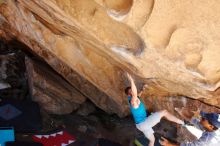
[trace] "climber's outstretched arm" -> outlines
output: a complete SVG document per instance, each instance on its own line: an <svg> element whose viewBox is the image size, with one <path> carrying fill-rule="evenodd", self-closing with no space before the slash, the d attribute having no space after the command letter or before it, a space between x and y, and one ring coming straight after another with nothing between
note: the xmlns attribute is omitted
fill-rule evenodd
<svg viewBox="0 0 220 146"><path fill-rule="evenodd" d="M134 80L129 73L127 73L127 77L130 82L131 86L132 93L132 97L133 99L137 99L137 90L136 86L134 82Z"/></svg>
<svg viewBox="0 0 220 146"><path fill-rule="evenodd" d="M131 86L131 93L132 91L131 95L132 93L131 104L134 108L138 108L138 107L140 103L140 101L138 97L136 96L138 96L137 91L136 84L135 86L134 80L129 73L127 73L127 77L130 82Z"/></svg>

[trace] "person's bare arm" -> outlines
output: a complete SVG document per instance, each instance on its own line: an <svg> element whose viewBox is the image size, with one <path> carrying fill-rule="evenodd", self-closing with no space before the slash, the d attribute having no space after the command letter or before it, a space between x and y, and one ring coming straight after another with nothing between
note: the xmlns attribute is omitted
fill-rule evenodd
<svg viewBox="0 0 220 146"><path fill-rule="evenodd" d="M142 88L141 90L138 94L138 95L140 98L143 92L148 86L146 83Z"/></svg>
<svg viewBox="0 0 220 146"><path fill-rule="evenodd" d="M166 139L162 137L160 138L163 139L159 141L162 146L180 146L180 144L174 144L170 142Z"/></svg>
<svg viewBox="0 0 220 146"><path fill-rule="evenodd" d="M134 80L128 72L127 75L129 81L130 81L132 93L132 98L135 98L133 99L137 98L137 90L136 86L134 82Z"/></svg>
<svg viewBox="0 0 220 146"><path fill-rule="evenodd" d="M142 93L143 95L143 90L142 90L138 93L138 97L141 97Z"/></svg>
<svg viewBox="0 0 220 146"><path fill-rule="evenodd" d="M140 102L140 101L137 96L139 96L137 94L137 90L136 86L134 82L134 80L129 73L127 73L127 77L130 82L131 86L132 96L131 103L134 108L137 108L139 106Z"/></svg>

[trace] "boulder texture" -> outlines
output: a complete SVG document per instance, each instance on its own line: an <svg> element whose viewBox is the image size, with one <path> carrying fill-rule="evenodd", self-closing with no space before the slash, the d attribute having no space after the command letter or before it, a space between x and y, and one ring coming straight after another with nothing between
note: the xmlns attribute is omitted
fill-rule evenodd
<svg viewBox="0 0 220 146"><path fill-rule="evenodd" d="M27 58L25 60L28 77L30 91L34 101L36 101L41 104L41 105L44 109L45 110L50 113L61 114L65 114L70 113L75 110L79 107L79 104L81 104L85 101L85 97L78 91L73 87L66 81L58 75L49 67L36 61L32 61L31 59Z"/></svg>
<svg viewBox="0 0 220 146"><path fill-rule="evenodd" d="M83 94L84 98L88 98L100 108L109 113L115 113L120 116L124 116L128 114L128 108L126 99L123 90L128 84L123 72L129 72L134 76L139 88L144 82L149 85L145 92L146 96L156 96L159 98L166 96L175 96L180 95L189 97L220 108L220 47L220 15L218 12L220 8L220 3L215 0L196 0L192 1L188 0L165 0L161 1L147 0L44 0L2 0L0 7L0 36L6 40L10 40L14 39L26 44L31 52L45 61L60 75L70 84ZM79 97L79 103L83 97Z"/></svg>
<svg viewBox="0 0 220 146"><path fill-rule="evenodd" d="M24 59L25 54L19 50L13 50L13 48L12 46L8 46L1 41L0 42L0 97L3 98L11 98L23 100L27 95L28 97L28 89L29 91L27 79L24 73L25 72L25 68Z"/></svg>

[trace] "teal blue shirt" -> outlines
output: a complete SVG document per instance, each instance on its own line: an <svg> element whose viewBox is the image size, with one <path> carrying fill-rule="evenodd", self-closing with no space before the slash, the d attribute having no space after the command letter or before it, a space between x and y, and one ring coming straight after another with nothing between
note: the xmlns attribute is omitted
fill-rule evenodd
<svg viewBox="0 0 220 146"><path fill-rule="evenodd" d="M138 97L140 101L140 104L138 108L133 108L133 107L130 102L131 100L131 96L128 96L128 100L131 112L133 116L135 123L138 124L144 121L145 121L145 120L147 116L146 109L143 102L142 101L139 97Z"/></svg>

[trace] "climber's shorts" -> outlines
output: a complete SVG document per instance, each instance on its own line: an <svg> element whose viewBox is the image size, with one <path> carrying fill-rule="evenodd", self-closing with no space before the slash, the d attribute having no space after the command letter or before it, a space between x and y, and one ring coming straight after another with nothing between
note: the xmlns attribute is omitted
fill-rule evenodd
<svg viewBox="0 0 220 146"><path fill-rule="evenodd" d="M136 124L137 129L143 132L145 136L149 139L154 134L154 130L151 128L153 127L160 122L160 121L162 117L162 116L161 112L157 112L155 113L154 113L147 117L146 120L138 124Z"/></svg>

